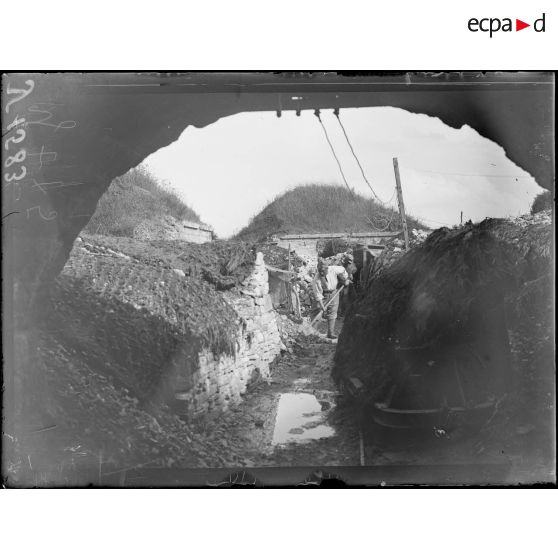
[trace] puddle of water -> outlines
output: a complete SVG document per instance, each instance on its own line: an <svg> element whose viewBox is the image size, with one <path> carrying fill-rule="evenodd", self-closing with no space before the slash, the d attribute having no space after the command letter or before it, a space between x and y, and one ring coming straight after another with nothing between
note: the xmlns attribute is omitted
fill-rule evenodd
<svg viewBox="0 0 558 558"><path fill-rule="evenodd" d="M336 432L332 427L326 424L326 415L324 411L329 409L332 405L321 404L315 395L307 393L285 393L280 395L275 426L273 435L272 444L277 445L291 443L301 443L333 436Z"/></svg>

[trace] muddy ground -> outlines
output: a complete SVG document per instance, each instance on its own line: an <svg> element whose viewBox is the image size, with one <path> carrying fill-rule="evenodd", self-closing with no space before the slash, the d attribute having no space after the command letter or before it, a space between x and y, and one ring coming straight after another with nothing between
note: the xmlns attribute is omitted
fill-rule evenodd
<svg viewBox="0 0 558 558"><path fill-rule="evenodd" d="M336 345L320 337L299 335L291 346L291 352L284 355L275 365L271 381L260 383L243 397L243 402L230 413L196 427L196 435L212 444L219 440L235 452L224 458L227 467L337 467L366 468L370 471L392 469L396 472L391 482L417 484L425 477L436 484L469 482L480 484L497 482L507 484L538 482L553 475L553 450L551 422L552 408L543 416L534 409L530 416L516 413L519 403L510 396L502 400L501 404L485 424L472 430L466 424L452 429L412 430L399 431L375 426L347 395L340 392L330 377Z"/></svg>
<svg viewBox="0 0 558 558"><path fill-rule="evenodd" d="M214 440L223 440L235 453L226 460L229 467L246 466L250 467L339 466L358 466L360 462L359 431L350 415L341 403L341 395L336 389L330 375L336 345L315 339L309 342L302 337L294 345L291 353L286 353L274 367L272 378L269 382L262 382L243 396L243 401L239 406L215 420L197 426L197 434L210 443ZM235 455L242 454L242 460L238 459Z"/></svg>

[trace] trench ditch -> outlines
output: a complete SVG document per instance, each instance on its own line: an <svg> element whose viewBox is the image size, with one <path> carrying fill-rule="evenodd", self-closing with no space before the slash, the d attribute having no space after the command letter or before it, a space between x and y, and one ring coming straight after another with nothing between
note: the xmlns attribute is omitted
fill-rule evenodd
<svg viewBox="0 0 558 558"><path fill-rule="evenodd" d="M338 369L340 355L347 354L347 340L356 342L354 308L337 324L341 335L337 347L319 335L306 335L300 325L269 307L265 261L243 249L215 256L210 284L193 304L191 315L181 317L172 303L176 288L168 295L171 285L190 285L189 274L197 281L205 276L203 266L182 265L190 258L174 259L171 267L159 251L135 253L129 245L102 246L68 264L74 275L89 276L89 287L79 297L71 280L63 289L54 290L45 322L37 324L38 366L55 394L53 415L64 420L36 423L33 443L18 452L27 459L8 464L12 474L39 484L68 482L80 467L94 469L93 480L101 483L116 471L153 466L161 468L264 467L336 467L456 464L498 464L513 468L512 481L535 480L552 469L552 433L548 428L554 412L554 384L551 375L553 351L549 349L546 291L531 290L544 285L545 267L538 265L546 252L536 252L538 240L525 233L529 224L512 238L528 263L525 274L528 280L520 289L516 316L509 316L510 364L519 376L519 386L510 387L507 398L500 398L494 413L473 433L462 423L451 429L440 423L420 431L377 429L361 402L340 389ZM177 395L176 375L187 371L193 379L192 390L198 381L205 384L195 416L168 407L168 395ZM173 346L169 340L183 338L188 320L222 323L221 330L192 330L200 340L196 354L185 354L180 344ZM87 302L96 298L117 299L131 280L135 298L128 294L116 305L97 307ZM149 400L142 399L140 370L162 373L160 383L144 385ZM138 335L123 308L141 321L149 314L152 327L144 336ZM363 367L356 347L344 361L351 378ZM236 291L224 290L220 274L232 272L240 268ZM220 313L206 303L207 319L195 311L206 295L224 305ZM231 330L237 353L216 353L228 345L218 339ZM200 369L200 350L202 366L216 379L213 390L194 373ZM132 261L141 268L141 273L124 275L105 271L125 267ZM243 358L238 335L255 357L237 366L236 358ZM225 308L234 309L233 329L229 330ZM243 317L237 302L245 302L249 312ZM271 345L269 332L262 334L262 328L270 326L274 336ZM113 336L114 352L103 352ZM71 298L80 303L74 309L67 307ZM545 228L539 244L547 245ZM123 337L130 346L122 352ZM521 399L528 392L530 405ZM141 297L145 288L152 298ZM245 327L257 315L252 328ZM149 349L157 345L159 353Z"/></svg>

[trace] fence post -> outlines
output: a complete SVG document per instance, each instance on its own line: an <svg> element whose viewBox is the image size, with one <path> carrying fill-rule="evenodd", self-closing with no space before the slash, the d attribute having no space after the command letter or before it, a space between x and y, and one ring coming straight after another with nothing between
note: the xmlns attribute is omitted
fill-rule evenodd
<svg viewBox="0 0 558 558"><path fill-rule="evenodd" d="M405 249L408 250L409 248L409 238L407 224L403 199L402 188L400 178L399 170L398 161L397 157L393 157L393 161L395 176L399 210L401 218L405 242Z"/></svg>
<svg viewBox="0 0 558 558"><path fill-rule="evenodd" d="M288 248L288 273L289 271L287 286L286 290L287 292L287 309L290 313L293 309L292 300L292 295L293 295L292 291L291 276L290 274L291 270L291 244L289 241Z"/></svg>

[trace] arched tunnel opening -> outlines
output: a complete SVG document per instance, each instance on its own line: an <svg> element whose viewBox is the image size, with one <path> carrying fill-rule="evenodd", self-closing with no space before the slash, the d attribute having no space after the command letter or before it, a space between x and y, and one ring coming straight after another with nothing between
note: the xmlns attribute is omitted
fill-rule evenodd
<svg viewBox="0 0 558 558"><path fill-rule="evenodd" d="M157 430L186 436L173 442L178 447L194 435L182 422L162 415L157 403L173 399L172 415L196 422L225 408L232 417L243 400L225 381L215 387L218 396L195 395L196 385L212 385L211 377L194 377L192 372L221 357L227 373L233 375L239 353L250 362L239 382L248 394L273 381L270 364L282 354L297 361L282 372L299 389L307 378L297 372L303 368L329 370L321 346L286 347L282 335L289 324L269 326L268 290L273 281L272 255L258 256L257 243L222 242L206 252L196 244L186 255L176 256L182 237L169 242L156 239L149 253L141 248L141 239L90 241L83 232L108 186L156 151L176 141L187 127L202 128L233 114L262 111L279 114L387 106L435 117L455 129L466 125L503 147L508 158L533 176L541 187L553 192L552 78L548 74L456 73L437 77L425 74L363 76L260 74L127 74L3 75L4 171L3 175L4 333L5 358L4 383L5 432L17 440L3 464L10 477L21 473L22 482L41 484L37 471L49 469L48 482L65 483L79 469L80 453L76 440L58 436L58 453L49 451L50 440L65 428L57 419L72 420L71 412L59 409L43 365L59 350L55 364L71 372L79 358L81 370L65 400L78 401L90 387L83 370L92 370L90 382L112 381L129 403L122 403L122 413L139 413L136 421L155 421ZM397 310L385 310L395 329L358 315L384 287L387 302L392 284L373 283L381 250L367 250L367 268L373 291L360 291L351 302L343 301L346 328L337 346L324 345L337 362L334 374L347 387L355 408L361 405L362 393L373 391L385 370L377 371L371 384L365 380L372 369L367 344L378 331L397 331L399 351L404 337L414 345L428 344L415 309L436 289L430 284L412 284L420 264L397 262L390 277L411 292L406 315L412 324L397 319ZM514 264L524 284L547 277L548 270L528 276L551 252L550 237L535 223L543 257L531 236L519 234L524 265L510 255L499 269L503 270L493 298L470 306L471 320L486 332L509 318L503 299L490 320L482 308L502 295ZM489 253L495 236L502 247L510 243L507 229L486 232L467 224L456 233L446 229L438 245L417 248L425 259L455 241L470 262L479 255L467 250L481 234L492 235L479 251ZM291 437L321 436L320 414L333 405L333 385L317 381L315 399L306 410L317 422L308 428L292 423ZM113 482L133 439L129 437L101 447L108 452L105 482ZM511 359L511 353L481 349L475 341L460 367L490 368L482 358ZM146 375L131 380L121 371L146 364L157 366L164 362L169 376L154 383ZM413 368L399 361L397 371L419 377L435 358L419 348ZM228 466L226 461L212 462L203 443L193 441L191 453L201 457L197 466ZM158 467L186 466L175 455L155 455L150 463ZM320 466L308 445L300 444L302 458L285 464ZM121 295L116 306L99 297L108 289L130 288L134 293ZM277 413L292 414L298 404L276 392ZM186 325L201 301L207 306L196 319L201 326L194 336ZM158 315L152 312L154 301L168 299L177 307ZM467 407L459 381L451 387L460 403L447 404L446 408ZM321 254L334 266L338 247L323 245ZM273 425L257 419L254 436L263 438ZM269 464L249 454L237 466L251 467ZM88 441L102 423L84 425L76 419L73 428L85 428ZM454 324L457 314L444 315L435 307L432 319ZM381 386L382 397L404 398L403 387L396 395L388 384ZM144 439L145 446L134 453L135 466L143 465L137 456L148 457L151 449ZM133 296L144 291L140 282L158 285L151 297ZM236 286L246 291L250 301L231 299ZM540 371L545 389L554 389L547 370ZM469 297L481 278L467 276ZM239 319L242 341L229 342ZM52 477L53 466L71 462L57 478ZM296 267L296 250L288 250L288 266ZM348 456L335 461L335 466L353 465ZM84 342L78 346L69 341L78 332ZM445 433L443 423L428 426ZM83 455L84 468L90 467L89 455ZM354 442L343 440L340 453ZM96 385L96 397L108 393ZM353 371L360 367L368 371L360 376ZM509 366L508 361L495 365L500 370ZM383 239L364 243L378 247ZM44 343L45 327L50 338L48 346ZM510 340L501 338L501 346L509 347ZM545 298L552 281L543 285ZM92 371L106 370L103 379ZM64 268L63 282L55 280ZM79 292L79 301L67 304Z"/></svg>

